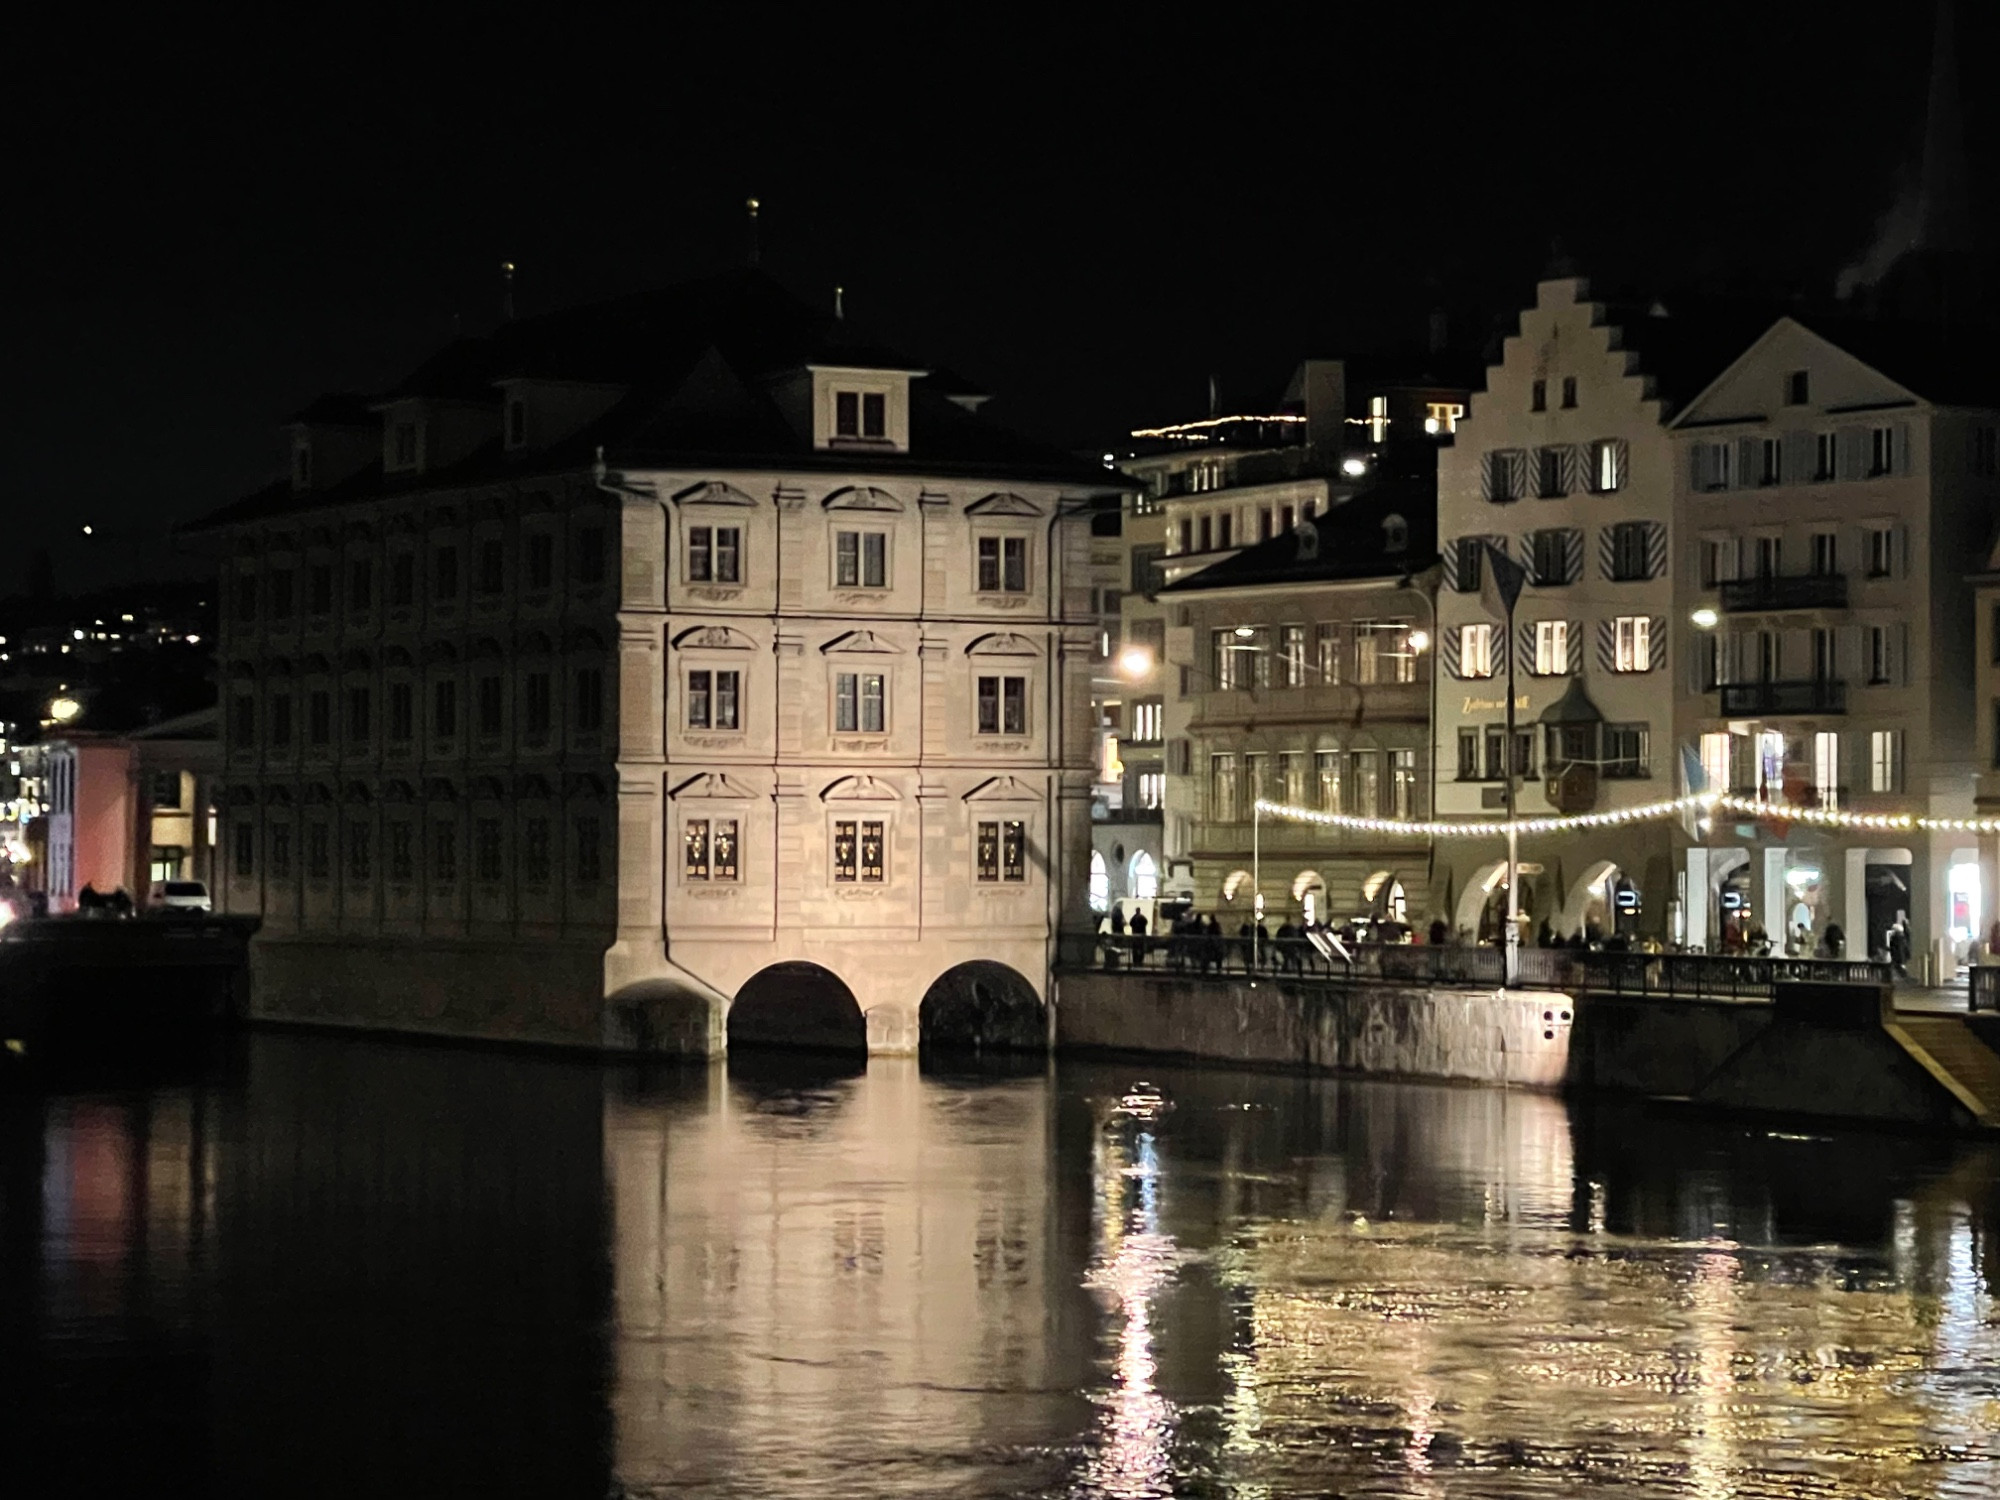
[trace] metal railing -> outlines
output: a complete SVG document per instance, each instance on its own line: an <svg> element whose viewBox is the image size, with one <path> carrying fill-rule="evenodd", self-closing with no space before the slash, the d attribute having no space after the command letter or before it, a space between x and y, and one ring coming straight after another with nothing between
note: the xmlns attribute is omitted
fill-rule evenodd
<svg viewBox="0 0 2000 1500"><path fill-rule="evenodd" d="M1969 1010L1976 1012L1982 1010L2000 1010L2000 965L1981 964L1968 969Z"/></svg>
<svg viewBox="0 0 2000 1500"><path fill-rule="evenodd" d="M1719 586L1719 601L1724 612L1820 608L1845 608L1848 601L1847 577L1841 574L1817 574L1797 576L1767 576L1721 582Z"/></svg>
<svg viewBox="0 0 2000 1500"><path fill-rule="evenodd" d="M1568 955L1580 962L1579 982L1586 989L1613 994L1703 999L1767 999L1773 997L1778 986L1790 983L1881 985L1894 983L1890 964L1859 960L1585 951Z"/></svg>
<svg viewBox="0 0 2000 1500"><path fill-rule="evenodd" d="M1720 685L1720 708L1724 715L1762 714L1845 713L1845 685L1843 681L1827 679L1792 680Z"/></svg>

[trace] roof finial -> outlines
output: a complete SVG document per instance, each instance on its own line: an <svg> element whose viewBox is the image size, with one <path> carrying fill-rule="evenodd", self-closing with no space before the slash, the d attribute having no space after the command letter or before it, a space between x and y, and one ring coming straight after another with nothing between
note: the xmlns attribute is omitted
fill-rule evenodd
<svg viewBox="0 0 2000 1500"><path fill-rule="evenodd" d="M834 289L834 305L833 310L836 320L844 320L844 287L836 285Z"/></svg>
<svg viewBox="0 0 2000 1500"><path fill-rule="evenodd" d="M503 321L513 321L515 314L513 288L515 265L512 261L502 261L501 268L503 282L502 315Z"/></svg>
<svg viewBox="0 0 2000 1500"><path fill-rule="evenodd" d="M747 263L754 267L760 264L760 248L758 230L758 217L761 205L757 197L753 196L746 199L747 227Z"/></svg>

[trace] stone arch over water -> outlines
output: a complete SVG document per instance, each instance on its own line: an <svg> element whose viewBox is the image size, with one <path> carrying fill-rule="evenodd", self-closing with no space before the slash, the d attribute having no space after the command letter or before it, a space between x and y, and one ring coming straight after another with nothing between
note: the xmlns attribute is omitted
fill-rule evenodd
<svg viewBox="0 0 2000 1500"><path fill-rule="evenodd" d="M725 1018L729 1049L775 1047L866 1054L868 1044L866 1019L850 987L837 975L816 963L786 960L759 971L741 986Z"/></svg>
<svg viewBox="0 0 2000 1500"><path fill-rule="evenodd" d="M920 1045L928 1050L1043 1052L1048 1043L1046 1006L1032 984L1012 967L993 960L975 960L958 964L938 977L924 994L918 1012Z"/></svg>

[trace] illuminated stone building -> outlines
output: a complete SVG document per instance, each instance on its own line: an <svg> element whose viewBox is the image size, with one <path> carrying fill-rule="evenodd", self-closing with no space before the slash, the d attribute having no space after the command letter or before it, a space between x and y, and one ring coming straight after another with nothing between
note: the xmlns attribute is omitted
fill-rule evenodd
<svg viewBox="0 0 2000 1500"><path fill-rule="evenodd" d="M1088 508L1117 478L995 428L960 394L750 271L518 323L451 345L381 397L322 399L293 422L288 476L199 524L222 556L227 871L218 905L263 914L255 1001L266 1013L706 1053L733 1037L914 1048L924 997L1024 1043L1041 1038L1050 952L1068 902L1082 925L1090 771Z"/></svg>

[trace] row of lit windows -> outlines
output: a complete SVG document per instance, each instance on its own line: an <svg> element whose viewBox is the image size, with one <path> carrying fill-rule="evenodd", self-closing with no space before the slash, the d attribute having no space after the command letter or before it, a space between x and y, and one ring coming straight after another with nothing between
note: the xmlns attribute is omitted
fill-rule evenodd
<svg viewBox="0 0 2000 1500"><path fill-rule="evenodd" d="M1573 621L1547 620L1532 622L1527 629L1529 653L1525 668L1537 676L1566 675L1578 669L1577 653L1582 645ZM1488 621L1456 626L1456 675L1462 679L1482 679L1494 676L1503 664L1504 639L1500 628ZM1614 616L1610 622L1610 670L1617 673L1643 673L1654 669L1653 623L1650 616Z"/></svg>
<svg viewBox="0 0 2000 1500"><path fill-rule="evenodd" d="M604 680L600 668L579 668L571 673L570 730L593 735L604 727ZM530 672L522 679L520 701L522 730L531 738L547 737L555 728L554 678L548 672ZM473 679L473 732L482 739L498 738L506 732L504 677L495 673ZM375 729L375 692L370 686L347 687L341 700L343 737L353 743L369 742ZM412 682L392 682L386 688L386 737L393 743L415 739L417 690ZM264 747L275 752L290 749L295 739L294 694L278 690L266 696ZM448 741L460 732L459 684L454 678L433 682L430 697L430 735ZM311 746L325 746L333 743L335 696L330 689L315 689L304 694L304 741ZM250 694L233 696L230 715L230 743L238 750L257 744L257 700Z"/></svg>
<svg viewBox="0 0 2000 1500"><path fill-rule="evenodd" d="M1300 521L1316 514L1317 502L1309 499L1297 507L1289 503L1241 507L1241 516L1235 507L1181 518L1172 539L1178 542L1177 552L1183 554L1225 550L1267 540L1292 531Z"/></svg>
<svg viewBox="0 0 2000 1500"><path fill-rule="evenodd" d="M1629 444L1624 439L1602 439L1579 445L1550 445L1531 450L1519 449L1492 450L1481 456L1481 486L1484 499L1497 504L1519 501L1532 492L1537 499L1562 498L1577 492L1605 494L1620 492L1628 482Z"/></svg>
<svg viewBox="0 0 2000 1500"><path fill-rule="evenodd" d="M690 730L738 732L745 728L745 703L741 670L691 669L684 676L684 727ZM833 722L836 733L880 734L889 730L887 674L880 672L838 672L833 675ZM974 733L985 736L1020 736L1028 733L1028 676L1013 674L982 674L975 678Z"/></svg>
<svg viewBox="0 0 2000 1500"><path fill-rule="evenodd" d="M1837 810L1849 783L1843 772L1849 739L1862 744L1858 734L1846 736L1837 731L1815 731L1792 739L1782 730L1765 728L1746 734L1715 730L1699 737L1699 759L1708 789ZM1855 768L1863 773L1868 791L1874 794L1902 793L1906 782L1904 730L1867 731L1865 766Z"/></svg>
<svg viewBox="0 0 2000 1500"><path fill-rule="evenodd" d="M416 880L421 823L411 818L391 818L382 825L379 848L373 821L354 819L337 828L329 821L311 820L298 829L288 822L272 822L265 830L265 876L274 883L290 880L298 867L309 881L333 879L338 835L340 870L350 882L370 881L379 873L392 883L403 884ZM517 853L520 882L529 887L549 885L554 878L554 821L547 817L533 816L520 819ZM492 884L506 879L508 819L477 816L470 821L470 875L477 883ZM595 886L603 877L600 819L589 814L573 819L570 874L578 886ZM461 878L460 823L455 818L431 824L426 875L433 886L453 885ZM232 869L238 879L256 876L258 824L246 819L234 823ZM295 860L294 832L303 837Z"/></svg>
<svg viewBox="0 0 2000 1500"><path fill-rule="evenodd" d="M739 856L739 819L703 817L683 821L683 881L707 883L733 883L742 878ZM835 819L830 830L831 877L835 884L883 884L887 879L885 822L877 819ZM976 823L974 878L981 883L1025 883L1027 876L1027 840L1025 820L1003 819Z"/></svg>
<svg viewBox="0 0 2000 1500"><path fill-rule="evenodd" d="M1277 787L1270 785L1273 757L1263 752L1210 754L1209 817L1218 822L1240 821L1255 801L1281 793L1285 803L1364 817L1414 818L1417 814L1417 752L1413 749L1289 751L1276 754Z"/></svg>
<svg viewBox="0 0 2000 1500"><path fill-rule="evenodd" d="M741 526L694 525L687 528L683 581L695 584L742 585L747 579L747 563ZM893 538L887 530L840 530L833 533L831 585L839 588L884 589L891 586ZM1029 591L1029 537L988 535L975 538L973 582L976 592L988 594L1023 594Z"/></svg>
<svg viewBox="0 0 2000 1500"><path fill-rule="evenodd" d="M1410 683L1417 680L1417 651L1411 622L1406 619L1238 627L1211 631L1210 675L1213 686L1224 691L1342 684Z"/></svg>
<svg viewBox="0 0 2000 1500"><path fill-rule="evenodd" d="M1589 766L1606 779L1643 779L1651 776L1649 723L1604 723L1517 728L1514 733L1512 774L1518 778L1534 778L1538 738L1543 748L1545 773L1554 777L1572 766ZM1507 741L1504 724L1459 728L1457 750L1457 779L1461 781L1503 781L1509 773L1504 761Z"/></svg>
<svg viewBox="0 0 2000 1500"><path fill-rule="evenodd" d="M253 623L259 618L260 594L264 618L275 623L292 619L298 607L296 590L300 580L293 570L279 567L262 575L240 573L233 582L233 612L238 623ZM473 583L476 595L490 597L505 594L508 585L505 542L494 537L477 542ZM577 585L588 587L604 582L604 529L593 526L579 529L572 543L572 574ZM524 591L531 594L549 592L555 585L554 537L547 533L530 533L525 539ZM436 605L455 603L461 596L460 552L455 544L432 548L429 601ZM308 564L303 571L305 613L312 618L331 617L336 605L336 570L332 561ZM366 614L374 609L378 587L374 557L350 558L345 571L345 606L349 614ZM415 552L400 552L388 559L386 601L390 609L412 608L418 601L418 558Z"/></svg>

